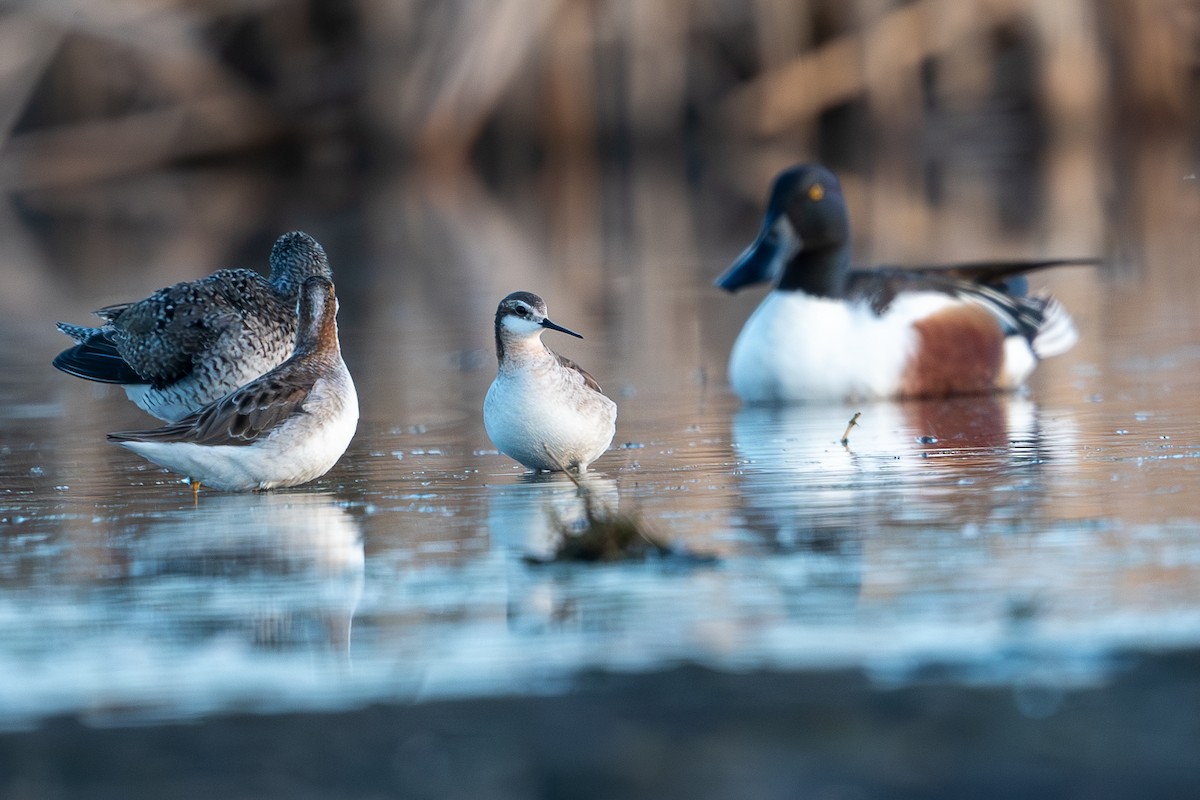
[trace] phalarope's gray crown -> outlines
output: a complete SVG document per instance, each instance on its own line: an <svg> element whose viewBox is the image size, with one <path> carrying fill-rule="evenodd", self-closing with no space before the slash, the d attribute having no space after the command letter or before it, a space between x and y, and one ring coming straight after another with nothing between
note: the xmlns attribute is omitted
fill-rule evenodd
<svg viewBox="0 0 1200 800"><path fill-rule="evenodd" d="M357 426L359 410L355 387L340 353L336 321L337 303L332 282L316 275L303 282L297 313L299 318L293 355L279 366L179 422L154 430L111 433L108 438L150 460L189 477L195 492L201 484L224 490L261 490L298 485L314 479L328 471L346 450Z"/></svg>
<svg viewBox="0 0 1200 800"><path fill-rule="evenodd" d="M281 235L271 250L269 279L247 269L223 269L205 278L164 288L139 301L108 306L95 312L105 321L99 328L58 323L58 329L78 342L54 359L53 365L64 372L90 380L122 385L130 399L149 414L172 423L194 412L283 362L291 352L296 333L296 301L305 278L315 275L332 278L326 253L317 241L301 231Z"/></svg>
<svg viewBox="0 0 1200 800"><path fill-rule="evenodd" d="M564 469L585 473L588 465L605 452L615 435L616 404L604 395L594 378L572 361L552 352L540 339L546 328L579 337L583 336L548 320L546 305L540 297L528 292L513 292L500 302L495 315L495 336L499 371L484 400L484 422L488 435L499 450L532 470L553 471Z"/></svg>

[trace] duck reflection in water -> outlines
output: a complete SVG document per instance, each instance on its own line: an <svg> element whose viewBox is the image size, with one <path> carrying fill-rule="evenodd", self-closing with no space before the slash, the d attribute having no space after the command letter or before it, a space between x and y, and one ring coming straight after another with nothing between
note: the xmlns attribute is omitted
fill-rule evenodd
<svg viewBox="0 0 1200 800"><path fill-rule="evenodd" d="M1062 432L1050 437L1042 435L1037 408L1028 399L998 395L918 401L743 408L733 417L732 440L743 461L740 476L743 524L770 547L850 554L861 551L863 538L902 527L972 529L997 519L1035 519L1038 509L1030 503L1037 492L1013 491L1014 487L1036 487L1044 481L1042 464L1053 456L1053 442L1063 441ZM845 445L838 441L854 413L862 412Z"/></svg>
<svg viewBox="0 0 1200 800"><path fill-rule="evenodd" d="M180 615L170 628L198 638L209 638L218 633L243 632L253 646L274 649L328 649L348 658L353 617L363 590L365 556L359 523L330 497L313 494L216 495L197 508L180 509L157 520L132 546L129 574L138 579L133 585L159 613ZM161 608L164 596L181 598L178 606Z"/></svg>

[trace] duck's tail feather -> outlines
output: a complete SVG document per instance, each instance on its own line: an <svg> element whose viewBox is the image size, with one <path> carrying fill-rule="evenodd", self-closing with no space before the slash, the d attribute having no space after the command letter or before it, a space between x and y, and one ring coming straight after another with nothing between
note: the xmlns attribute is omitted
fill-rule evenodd
<svg viewBox="0 0 1200 800"><path fill-rule="evenodd" d="M1042 310L1042 322L1031 342L1031 346L1036 356L1041 359L1061 354L1072 348L1078 340L1079 334L1072 318L1063 305L1053 297L1046 296L1039 299L1044 303Z"/></svg>

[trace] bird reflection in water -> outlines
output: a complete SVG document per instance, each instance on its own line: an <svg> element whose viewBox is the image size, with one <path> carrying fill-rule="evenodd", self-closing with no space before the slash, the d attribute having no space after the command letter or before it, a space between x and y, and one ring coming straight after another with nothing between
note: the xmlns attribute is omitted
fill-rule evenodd
<svg viewBox="0 0 1200 800"><path fill-rule="evenodd" d="M328 496L298 493L214 495L198 507L178 510L159 519L132 545L129 571L149 604L162 595L195 599L177 612L192 619L174 620L173 630L200 638L237 631L247 634L252 646L278 650L327 648L348 658L353 616L363 590L365 558L360 525Z"/></svg>
<svg viewBox="0 0 1200 800"><path fill-rule="evenodd" d="M1037 407L1026 398L987 395L939 400L742 408L733 419L732 439L743 462L740 472L741 513L745 526L769 547L835 553L856 552L865 534L903 527L962 529L981 526L998 515L1009 519L1037 514L1027 503L1029 492L993 490L1041 484L1041 470L1056 437L1042 437ZM843 445L839 440L854 413L862 412Z"/></svg>
<svg viewBox="0 0 1200 800"><path fill-rule="evenodd" d="M521 476L517 483L489 486L489 527L493 542L537 560L553 558L563 533L579 533L588 525L590 501L593 513L613 515L618 513L619 499L617 480L599 475L587 474L578 478L579 484L563 473L534 473Z"/></svg>
<svg viewBox="0 0 1200 800"><path fill-rule="evenodd" d="M593 510L615 515L618 510L619 496L617 480L591 472L579 478L580 486L563 473L534 473L521 476L515 483L489 485L488 524L494 550L500 550L507 561L506 574L508 578L507 616L509 627L526 631L534 630L576 628L585 624L574 594L559 572L544 572L530 566L529 561L540 562L553 559L564 532L579 532L588 525L588 503L592 502Z"/></svg>

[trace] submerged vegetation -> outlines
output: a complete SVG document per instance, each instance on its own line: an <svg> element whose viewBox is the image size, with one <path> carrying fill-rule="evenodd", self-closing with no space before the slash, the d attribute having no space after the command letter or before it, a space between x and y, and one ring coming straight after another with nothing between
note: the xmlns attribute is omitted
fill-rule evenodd
<svg viewBox="0 0 1200 800"><path fill-rule="evenodd" d="M528 558L531 563L564 562L609 562L644 559L651 552L664 556L671 550L649 532L637 516L624 513L597 498L592 489L583 478L559 463L560 471L572 481L582 503L583 518L568 520L549 509L551 524L557 538L553 553L548 559ZM556 461L552 453L547 450L547 456Z"/></svg>
<svg viewBox="0 0 1200 800"><path fill-rule="evenodd" d="M558 517L552 520L558 540L552 556L545 561L556 562L611 562L643 559L650 555L668 556L673 550L651 533L638 516L614 510L595 498L587 486L577 482L584 509L584 517L574 525ZM537 563L544 563L535 559L529 559Z"/></svg>
<svg viewBox="0 0 1200 800"><path fill-rule="evenodd" d="M652 557L667 559L675 563L698 564L712 564L718 559L712 554L694 551L678 544L666 542L650 529L639 515L617 511L595 497L587 485L576 482L583 503L584 515L582 519L571 521L551 516L557 541L550 557L526 556L526 561L533 564L566 563L605 563L645 560Z"/></svg>
<svg viewBox="0 0 1200 800"><path fill-rule="evenodd" d="M526 561L535 564L566 562L600 563L643 560L652 556L707 563L715 560L712 556L695 553L688 549L666 542L650 529L637 513L622 512L616 508L616 497L611 504L597 496L585 479L564 468L564 473L574 484L582 505L582 515L570 519L547 508L555 540L552 552L546 558L527 554Z"/></svg>

